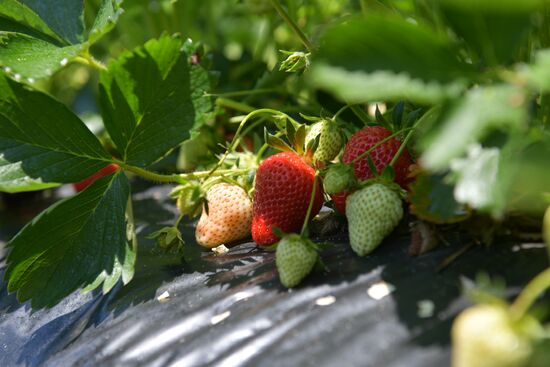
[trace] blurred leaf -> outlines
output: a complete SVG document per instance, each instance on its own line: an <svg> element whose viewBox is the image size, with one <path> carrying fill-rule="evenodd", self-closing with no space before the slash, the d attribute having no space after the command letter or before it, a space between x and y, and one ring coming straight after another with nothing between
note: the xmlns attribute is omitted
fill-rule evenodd
<svg viewBox="0 0 550 367"><path fill-rule="evenodd" d="M458 61L457 52L447 39L439 36L432 30L420 25L415 25L396 17L377 15L371 15L364 18L358 18L347 21L329 29L321 39L318 51L314 56L310 81L314 86L328 90L350 103L381 100L387 101L404 99L419 103L436 103L447 98L458 95L465 87L465 79L470 75L470 67Z"/></svg>
<svg viewBox="0 0 550 367"><path fill-rule="evenodd" d="M409 198L414 214L423 220L433 223L439 224L448 223L455 223L467 219L470 213L465 206L459 203L454 199L453 190L453 186L444 180L444 175L433 175L425 173L421 173L416 176L413 184L411 184L411 190Z"/></svg>
<svg viewBox="0 0 550 367"><path fill-rule="evenodd" d="M547 0L529 0L525 1L509 0L444 0L437 2L454 31L466 41L466 46L471 49L489 65L495 65L499 63L508 63L512 61L521 44L525 40L531 25L532 14Z"/></svg>
<svg viewBox="0 0 550 367"><path fill-rule="evenodd" d="M18 300L22 302L31 299L33 308L51 307L77 289L94 283L98 277L109 283L108 288L123 274L122 269L128 261L132 262L135 255L129 246L127 238L125 212L129 194L129 184L123 173L119 172L98 180L81 193L57 203L44 211L22 229L8 244L11 248L7 261L8 267L5 275L9 292L17 291ZM102 278L103 271L110 275ZM124 265L117 266L117 262Z"/></svg>
<svg viewBox="0 0 550 367"><path fill-rule="evenodd" d="M13 192L35 190L56 185L50 183L64 183L80 181L102 168L111 160L111 156L104 150L99 141L86 127L83 122L64 105L43 93L31 90L7 78L0 74L0 153L0 191Z"/></svg>
<svg viewBox="0 0 550 367"><path fill-rule="evenodd" d="M522 78L526 79L528 83L531 87L535 88L537 92L550 93L550 49L540 50L536 55L533 64L523 64L518 69L518 73Z"/></svg>
<svg viewBox="0 0 550 367"><path fill-rule="evenodd" d="M59 47L51 43L19 33L14 33L0 32L0 65L8 68L11 72L12 76L17 80L32 84L33 80L50 76L58 70L68 64L68 62L78 55L81 50L81 45L75 45L63 47Z"/></svg>
<svg viewBox="0 0 550 367"><path fill-rule="evenodd" d="M541 136L523 135L514 135L502 149L501 158L499 185L505 196L508 211L527 213L542 217L547 207L545 196L550 187L550 172L549 168L550 146L550 134L547 133Z"/></svg>
<svg viewBox="0 0 550 367"><path fill-rule="evenodd" d="M498 187L500 150L496 148L491 148L483 149L479 144L475 144L470 147L466 158L452 160L450 164L451 172L451 176L455 184L454 193L454 197L457 202L469 205L470 207L484 211L490 212L497 217L501 215L504 209L504 200Z"/></svg>
<svg viewBox="0 0 550 367"><path fill-rule="evenodd" d="M131 52L126 52L109 64L108 71L101 74L100 99L106 129L122 155L123 159L128 163L140 166L148 166L162 157L185 140L190 137L190 131L194 125L196 113L192 98L192 78L188 61L189 56L182 49L182 40L176 37L163 36L159 39L152 40Z"/></svg>
<svg viewBox="0 0 550 367"><path fill-rule="evenodd" d="M468 91L464 97L453 104L440 118L439 125L422 138L421 144L424 150L421 160L424 166L432 170L445 170L452 159L462 156L470 145L479 141L490 131L494 129L518 129L522 127L527 117L525 102L525 97L520 90L508 85L494 85L496 86L481 87Z"/></svg>

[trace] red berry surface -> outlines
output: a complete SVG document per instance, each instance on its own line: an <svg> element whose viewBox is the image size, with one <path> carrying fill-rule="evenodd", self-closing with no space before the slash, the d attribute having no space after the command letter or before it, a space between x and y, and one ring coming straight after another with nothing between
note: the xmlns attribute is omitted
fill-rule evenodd
<svg viewBox="0 0 550 367"><path fill-rule="evenodd" d="M98 179L109 175L116 171L120 166L114 163L111 163L98 171L87 178L81 181L72 184L74 188L78 193L82 191L91 184Z"/></svg>
<svg viewBox="0 0 550 367"><path fill-rule="evenodd" d="M347 164L352 162L356 158L371 148L381 140L389 136L393 133L384 127L376 126L371 126L362 129L353 135L349 140L344 149L343 162ZM395 138L393 138L378 147L371 152L370 156L379 174L390 162L399 149L401 142ZM407 149L405 149L397 161L394 166L395 174L395 181L405 189L409 182L408 174L410 166L412 162ZM370 170L367 156L356 162L354 166L354 171L356 176L359 181L363 181L373 177L375 175ZM340 193L332 195L334 205L338 211L345 214L345 204L348 193Z"/></svg>
<svg viewBox="0 0 550 367"><path fill-rule="evenodd" d="M304 161L300 156L292 152L282 152L269 157L260 164L256 174L253 209L252 232L253 240L259 245L271 245L279 239L273 232L273 227L277 227L287 233L300 231L306 215L314 182L315 170ZM314 203L311 214L311 218L318 213L323 203L323 195L322 186L318 180Z"/></svg>

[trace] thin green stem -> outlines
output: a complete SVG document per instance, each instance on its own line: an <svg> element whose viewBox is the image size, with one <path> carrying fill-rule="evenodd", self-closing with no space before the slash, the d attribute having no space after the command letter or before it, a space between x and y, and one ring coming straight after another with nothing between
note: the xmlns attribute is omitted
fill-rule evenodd
<svg viewBox="0 0 550 367"><path fill-rule="evenodd" d="M257 88L259 89L250 90L236 91L232 92L218 93L206 93L205 96L222 97L232 97L245 96L259 94L270 93L279 92L279 90L275 88Z"/></svg>
<svg viewBox="0 0 550 367"><path fill-rule="evenodd" d="M305 34L301 30L295 22L291 19L278 0L271 0L271 3L276 10L283 19L287 24L300 39L303 44L308 50L312 52L313 46Z"/></svg>
<svg viewBox="0 0 550 367"><path fill-rule="evenodd" d="M238 143L243 128L247 121L248 121L253 117L257 115L266 113L278 115L283 116L290 118L290 117L283 113L279 111L271 109L259 109L251 112L241 121L229 146L222 157L212 169L208 177L214 174L215 171L223 164L229 153L233 151Z"/></svg>
<svg viewBox="0 0 550 367"><path fill-rule="evenodd" d="M248 148L243 144L242 140L242 137L244 137L248 135L251 131L259 125L265 122L266 118L267 117L262 117L253 123L249 125L246 129L244 129L241 135L238 139L236 145L241 145L242 148Z"/></svg>
<svg viewBox="0 0 550 367"><path fill-rule="evenodd" d="M548 268L531 280L516 299L514 303L511 305L510 310L512 317L516 319L516 320L521 319L539 296L550 287L550 268Z"/></svg>
<svg viewBox="0 0 550 367"><path fill-rule="evenodd" d="M316 171L314 178L313 185L308 207L306 214L300 234L301 236L305 235L310 218L314 202L315 202L316 192L318 179L318 175Z"/></svg>
<svg viewBox="0 0 550 367"><path fill-rule="evenodd" d="M174 225L174 227L176 227L177 228L182 220L185 216L184 214L180 214L177 219Z"/></svg>
<svg viewBox="0 0 550 367"><path fill-rule="evenodd" d="M350 164L354 164L358 161L364 158L369 155L376 149L388 141L394 138L404 132L408 130L410 130L414 128L412 127L410 128L406 128L398 131L379 141L374 145L366 151L354 159L352 161Z"/></svg>
<svg viewBox="0 0 550 367"><path fill-rule="evenodd" d="M176 183L183 184L190 180L206 178L212 176L235 175L244 175L249 173L250 169L232 169L218 170L213 173L210 171L200 171L181 174L172 174L168 175L160 174L146 170L136 166L126 165L124 163L120 162L121 167L126 171L131 172L151 181L167 183Z"/></svg>
<svg viewBox="0 0 550 367"><path fill-rule="evenodd" d="M362 108L357 105L353 105L349 107L355 115L366 125L374 125L374 124L370 117Z"/></svg>
<svg viewBox="0 0 550 367"><path fill-rule="evenodd" d="M259 166L260 160L261 162L262 157L265 152L270 146L269 144L265 143L264 143L260 149L258 151L256 155L256 162ZM274 135L277 137L279 137L283 135L283 133L281 132L279 132Z"/></svg>
<svg viewBox="0 0 550 367"><path fill-rule="evenodd" d="M87 65L99 71L106 71L107 67L101 62L92 57L93 56L86 52L74 58L74 61L82 64Z"/></svg>
<svg viewBox="0 0 550 367"><path fill-rule="evenodd" d="M395 164L405 149L415 130L415 129L422 120L423 119L418 119L415 123L410 129L405 138L402 142L398 150L392 159L389 164L390 167L394 167Z"/></svg>
<svg viewBox="0 0 550 367"><path fill-rule="evenodd" d="M249 105L240 102L225 98L217 98L216 101L216 105L233 109L242 112L246 113L250 113L254 111L256 109L255 108Z"/></svg>
<svg viewBox="0 0 550 367"><path fill-rule="evenodd" d="M347 109L351 107L348 103L347 105L344 106L337 111L332 118L333 121L336 121L337 117L343 112Z"/></svg>

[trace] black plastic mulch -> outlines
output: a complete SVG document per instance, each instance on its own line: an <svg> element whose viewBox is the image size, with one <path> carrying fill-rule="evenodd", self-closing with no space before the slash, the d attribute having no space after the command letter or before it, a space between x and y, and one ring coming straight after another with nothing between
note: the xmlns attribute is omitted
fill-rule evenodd
<svg viewBox="0 0 550 367"><path fill-rule="evenodd" d="M31 312L29 303L19 305L13 294L7 295L5 282L0 285L0 366L164 366L168 365L191 366L447 366L450 359L449 331L454 316L470 303L461 293L461 281L474 278L481 270L504 279L511 297L529 280L548 265L544 247L498 242L489 249L475 245L443 271L435 271L443 260L463 247L468 241L459 235L449 235L452 245L441 246L436 251L414 258L407 255L409 239L406 229L393 234L370 257L358 258L350 249L344 232L328 238L337 244L322 254L328 269L311 275L298 289L288 291L280 286L276 274L273 254L257 250L252 243L239 244L223 257L200 251L196 245L188 245L184 258L152 253L152 241L145 239L146 235L175 220L177 213L172 201L165 199L170 187L158 186L133 195L140 246L135 279L124 288L117 286L108 296L97 293L82 295L77 292L52 309ZM22 225L18 218L33 215L0 211L0 241L6 241ZM193 224L186 224L183 232L191 244L193 236ZM0 242L0 277L4 271L5 250ZM169 296L164 300L156 299L166 291Z"/></svg>

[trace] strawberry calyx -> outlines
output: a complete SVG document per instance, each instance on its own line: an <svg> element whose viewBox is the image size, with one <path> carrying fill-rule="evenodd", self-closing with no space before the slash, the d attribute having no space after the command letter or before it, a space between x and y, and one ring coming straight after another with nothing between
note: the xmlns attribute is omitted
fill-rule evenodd
<svg viewBox="0 0 550 367"><path fill-rule="evenodd" d="M347 164L341 163L337 163L332 165L331 165L326 169L321 172L323 178L323 182L324 190L327 194L335 194L340 192L352 190L356 187L357 183L357 179L352 166Z"/></svg>

